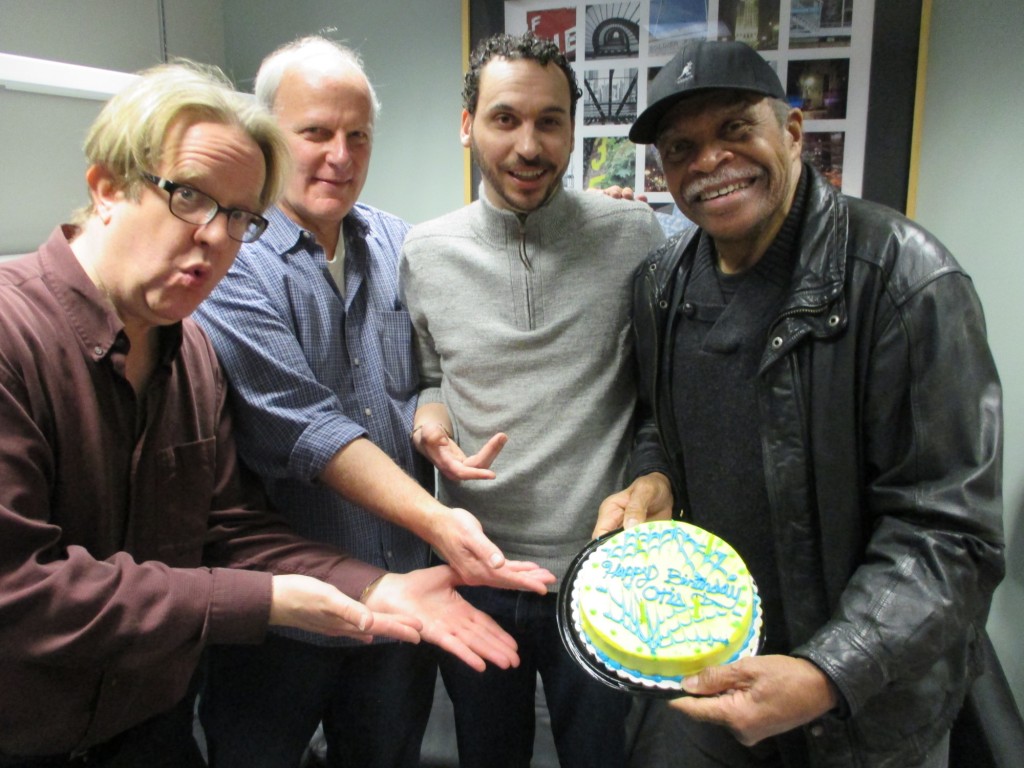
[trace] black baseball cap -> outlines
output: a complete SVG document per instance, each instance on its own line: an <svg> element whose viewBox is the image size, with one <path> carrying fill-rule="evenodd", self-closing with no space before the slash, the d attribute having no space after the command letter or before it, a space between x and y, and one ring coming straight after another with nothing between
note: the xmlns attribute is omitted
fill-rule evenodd
<svg viewBox="0 0 1024 768"><path fill-rule="evenodd" d="M735 41L690 40L685 42L674 57L659 71L648 88L648 107L637 117L628 134L630 140L638 144L652 143L656 140L659 124L667 112L679 101L697 92L719 89L750 91L785 100L786 93L774 69L749 45Z"/></svg>

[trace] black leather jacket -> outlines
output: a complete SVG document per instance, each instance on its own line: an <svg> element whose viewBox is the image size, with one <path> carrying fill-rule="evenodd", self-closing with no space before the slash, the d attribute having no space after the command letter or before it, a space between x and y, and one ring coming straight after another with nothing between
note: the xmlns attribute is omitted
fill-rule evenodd
<svg viewBox="0 0 1024 768"><path fill-rule="evenodd" d="M947 250L927 232L891 210L837 193L817 172L805 165L811 175L797 263L787 298L767 337L759 372L758 393L765 472L788 633L795 655L810 659L832 679L845 699L845 713L826 716L804 727L810 762L814 766L903 766L914 764L947 731L977 670L976 638L1004 569L1001 512L1002 415L1000 382L986 340L982 310L971 281ZM678 508L686 509L686 489L669 380L672 328L682 289L690 274L697 237L679 235L653 254L636 274L634 314L642 403L652 415L640 430L633 459L634 475L658 469L672 476Z"/></svg>

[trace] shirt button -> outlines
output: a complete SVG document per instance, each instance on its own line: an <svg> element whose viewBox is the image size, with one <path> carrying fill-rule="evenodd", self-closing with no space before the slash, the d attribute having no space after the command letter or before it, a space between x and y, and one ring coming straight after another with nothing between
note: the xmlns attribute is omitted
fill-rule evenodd
<svg viewBox="0 0 1024 768"><path fill-rule="evenodd" d="M353 360L353 364L358 367L360 364L360 359L357 357L356 356Z"/></svg>
<svg viewBox="0 0 1024 768"><path fill-rule="evenodd" d="M368 408L364 408L364 413L367 417L372 415L372 409Z"/></svg>
<svg viewBox="0 0 1024 768"><path fill-rule="evenodd" d="M815 737L820 737L824 735L825 730L823 726L819 724L817 724L810 727L810 734Z"/></svg>
<svg viewBox="0 0 1024 768"><path fill-rule="evenodd" d="M691 302L687 301L682 305L683 313L686 317L692 317L696 314L696 309L695 305Z"/></svg>
<svg viewBox="0 0 1024 768"><path fill-rule="evenodd" d="M102 346L95 346L93 350L93 351L96 356L101 356L104 354L104 350Z"/></svg>

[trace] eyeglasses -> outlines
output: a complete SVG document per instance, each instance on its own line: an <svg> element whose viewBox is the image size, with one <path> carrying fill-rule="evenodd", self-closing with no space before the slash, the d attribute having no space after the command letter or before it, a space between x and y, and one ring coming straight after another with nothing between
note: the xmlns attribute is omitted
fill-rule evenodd
<svg viewBox="0 0 1024 768"><path fill-rule="evenodd" d="M227 234L234 240L245 243L254 242L262 235L268 225L267 219L244 209L223 207L215 199L191 186L176 183L146 172L141 172L142 177L156 186L168 192L169 196L168 204L170 212L178 218L189 223L202 226L212 221L221 212L225 212L227 219Z"/></svg>

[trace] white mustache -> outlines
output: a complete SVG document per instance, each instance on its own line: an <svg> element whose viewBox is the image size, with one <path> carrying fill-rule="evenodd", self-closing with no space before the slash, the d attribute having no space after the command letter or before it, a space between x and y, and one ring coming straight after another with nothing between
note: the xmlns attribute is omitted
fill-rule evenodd
<svg viewBox="0 0 1024 768"><path fill-rule="evenodd" d="M696 201L712 188L723 186L735 181L745 180L759 175L750 169L734 168L725 168L716 171L710 176L694 181L684 189L684 199L691 201Z"/></svg>

